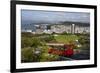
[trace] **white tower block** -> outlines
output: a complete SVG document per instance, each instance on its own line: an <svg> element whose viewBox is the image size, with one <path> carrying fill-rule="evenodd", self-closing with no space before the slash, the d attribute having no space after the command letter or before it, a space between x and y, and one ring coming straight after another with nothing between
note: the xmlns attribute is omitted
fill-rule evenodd
<svg viewBox="0 0 100 73"><path fill-rule="evenodd" d="M75 24L72 24L72 34L76 33L75 32Z"/></svg>

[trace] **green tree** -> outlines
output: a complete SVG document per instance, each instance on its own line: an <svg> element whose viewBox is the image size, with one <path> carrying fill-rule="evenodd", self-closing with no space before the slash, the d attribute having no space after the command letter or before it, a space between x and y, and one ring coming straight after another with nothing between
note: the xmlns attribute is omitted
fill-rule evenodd
<svg viewBox="0 0 100 73"><path fill-rule="evenodd" d="M22 37L21 40L21 48L28 47L30 47L32 44L31 38L26 37Z"/></svg>
<svg viewBox="0 0 100 73"><path fill-rule="evenodd" d="M22 49L21 50L21 58L22 62L30 62L34 61L33 54L33 49L31 48L24 48Z"/></svg>
<svg viewBox="0 0 100 73"><path fill-rule="evenodd" d="M35 47L35 48L39 46L42 46L43 43L41 42L39 38L33 38L31 39L32 43L31 47Z"/></svg>

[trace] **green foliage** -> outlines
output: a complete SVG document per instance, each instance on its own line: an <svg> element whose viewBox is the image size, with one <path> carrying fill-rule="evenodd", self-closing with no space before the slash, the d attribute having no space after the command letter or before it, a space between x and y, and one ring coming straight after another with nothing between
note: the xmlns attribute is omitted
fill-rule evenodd
<svg viewBox="0 0 100 73"><path fill-rule="evenodd" d="M31 38L26 37L22 37L21 40L21 46L22 48L26 47L30 47L32 45L32 41Z"/></svg>
<svg viewBox="0 0 100 73"><path fill-rule="evenodd" d="M29 32L22 32L21 35L23 37L33 37L33 34Z"/></svg>
<svg viewBox="0 0 100 73"><path fill-rule="evenodd" d="M81 48L87 49L85 48L90 48L90 39L89 35L85 34L87 35L84 35L80 36L79 42L83 45L82 46Z"/></svg>
<svg viewBox="0 0 100 73"><path fill-rule="evenodd" d="M43 62L47 62L54 61L58 61L56 60L60 57L57 55L50 54L46 53L43 53L41 56L41 57L40 61Z"/></svg>
<svg viewBox="0 0 100 73"><path fill-rule="evenodd" d="M56 39L53 38L55 37L50 35L49 37L44 38L45 43L46 42L49 42Z"/></svg>
<svg viewBox="0 0 100 73"><path fill-rule="evenodd" d="M56 34L57 33L53 32L52 35Z"/></svg>
<svg viewBox="0 0 100 73"><path fill-rule="evenodd" d="M80 36L79 42L82 44L86 44L90 43L90 38L87 36Z"/></svg>
<svg viewBox="0 0 100 73"><path fill-rule="evenodd" d="M67 35L68 34L65 30L62 34L63 35Z"/></svg>
<svg viewBox="0 0 100 73"><path fill-rule="evenodd" d="M48 62L52 61L56 61L59 57L58 55L49 54L48 51L50 47L46 45L47 46L42 46L42 52L40 58L40 62L47 62L48 60Z"/></svg>
<svg viewBox="0 0 100 73"><path fill-rule="evenodd" d="M42 46L42 43L39 38L33 38L31 39L32 43L31 47L35 47L35 48L39 46Z"/></svg>
<svg viewBox="0 0 100 73"><path fill-rule="evenodd" d="M89 34L80 34L76 35L68 34L64 32L63 34L56 34L54 33L50 35L51 34L38 34L34 35L30 33L22 33L21 40L21 49L22 47L21 52L21 58L22 62L45 62L49 61L48 62L52 61L56 61L60 58L59 57L58 55L49 54L48 51L50 47L51 49L51 47L45 44L50 42L50 44L53 40L54 43L58 42L56 43L61 43L70 44L74 43L75 40L79 40L79 43L82 44L83 49L84 48L88 48L90 47L90 43ZM36 54L36 50L38 50L41 52L38 54ZM77 48L76 49L78 48L77 45L73 48Z"/></svg>
<svg viewBox="0 0 100 73"><path fill-rule="evenodd" d="M33 37L34 38L22 37L21 42L21 46L22 48L27 47L37 47L42 45L42 43L39 38Z"/></svg>
<svg viewBox="0 0 100 73"><path fill-rule="evenodd" d="M51 47L47 46L40 46L37 48L32 48L34 47L28 48L29 47L21 49L21 58L22 62L46 62L49 61L47 62L51 61L55 61L60 57L58 55L48 54L48 49ZM36 56L35 52L39 47L41 52L41 53L37 55Z"/></svg>
<svg viewBox="0 0 100 73"><path fill-rule="evenodd" d="M31 48L25 48L21 49L21 58L22 62L30 62L34 61L33 54L32 50L34 49Z"/></svg>
<svg viewBox="0 0 100 73"><path fill-rule="evenodd" d="M66 43L72 42L78 39L79 39L79 37L75 35L60 35L53 37L55 38L57 42L63 43L67 44Z"/></svg>

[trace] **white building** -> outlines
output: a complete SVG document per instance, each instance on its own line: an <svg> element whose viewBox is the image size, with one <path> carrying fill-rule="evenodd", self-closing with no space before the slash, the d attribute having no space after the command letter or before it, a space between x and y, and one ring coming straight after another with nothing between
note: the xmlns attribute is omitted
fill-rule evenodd
<svg viewBox="0 0 100 73"><path fill-rule="evenodd" d="M53 32L58 33L63 33L63 32L75 34L73 33L89 33L90 32L90 28L89 24L81 23L73 23L75 24L72 23L68 24L70 23L65 23L63 24L50 24L52 25L49 24L42 24L34 25L34 28L32 29L33 28L29 29L22 30L22 32L33 32L33 34L44 34L42 33L52 34ZM47 26L49 25L50 27L48 30Z"/></svg>
<svg viewBox="0 0 100 73"><path fill-rule="evenodd" d="M63 32L75 34L73 33L89 33L90 31L90 27L88 26L83 26L75 24L71 24L73 25L52 25L51 27L51 31L57 33L63 33Z"/></svg>
<svg viewBox="0 0 100 73"><path fill-rule="evenodd" d="M76 26L75 29L75 33L89 33L90 31L90 27L86 26L81 27L83 26Z"/></svg>
<svg viewBox="0 0 100 73"><path fill-rule="evenodd" d="M52 25L51 27L51 31L57 33L63 33L64 32L71 33L71 25L66 25L68 26L64 25Z"/></svg>
<svg viewBox="0 0 100 73"><path fill-rule="evenodd" d="M28 29L24 30L21 30L21 32L32 32L32 30Z"/></svg>
<svg viewBox="0 0 100 73"><path fill-rule="evenodd" d="M52 34L52 31L50 30L44 30L43 33Z"/></svg>

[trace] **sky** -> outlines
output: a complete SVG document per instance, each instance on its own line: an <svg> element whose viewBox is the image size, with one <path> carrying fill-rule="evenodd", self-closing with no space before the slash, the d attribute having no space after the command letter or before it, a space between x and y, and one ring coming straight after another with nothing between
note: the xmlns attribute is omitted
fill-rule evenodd
<svg viewBox="0 0 100 73"><path fill-rule="evenodd" d="M80 22L89 23L90 21L90 13L78 12L66 12L56 11L58 12L54 11L44 11L30 10L21 10L21 18L22 24L28 24L35 23L33 24L38 23L56 23L68 21L76 22Z"/></svg>

